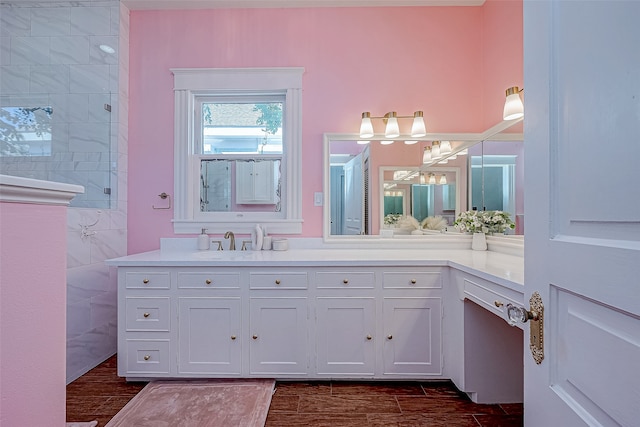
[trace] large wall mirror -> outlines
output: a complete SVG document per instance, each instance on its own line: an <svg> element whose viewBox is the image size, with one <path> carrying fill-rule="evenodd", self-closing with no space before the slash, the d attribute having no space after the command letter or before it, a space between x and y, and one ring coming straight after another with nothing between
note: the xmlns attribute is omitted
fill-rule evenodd
<svg viewBox="0 0 640 427"><path fill-rule="evenodd" d="M449 230L453 231L453 223L460 212L473 209L502 210L509 212L516 223L516 232L522 234L524 225L522 184L523 170L523 151L522 134L504 132L520 120L501 122L484 132L476 134L429 134L421 141L406 141L401 137L392 141L376 139L363 143L357 134L324 134L324 240L336 240L353 238L365 239L387 233L396 218L410 215L420 222L426 217L441 216L447 221ZM437 163L423 164L422 155L425 146L430 146L433 140L450 141L455 155L449 157L446 164ZM392 234L407 234L405 229L394 230Z"/></svg>

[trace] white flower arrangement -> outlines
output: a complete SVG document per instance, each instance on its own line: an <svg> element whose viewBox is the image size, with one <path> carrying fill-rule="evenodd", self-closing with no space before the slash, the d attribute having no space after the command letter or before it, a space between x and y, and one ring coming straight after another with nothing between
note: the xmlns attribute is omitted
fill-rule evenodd
<svg viewBox="0 0 640 427"><path fill-rule="evenodd" d="M511 219L509 213L501 211L468 211L460 213L453 225L462 232L481 233L504 233L507 229L511 229L515 228L515 225Z"/></svg>
<svg viewBox="0 0 640 427"><path fill-rule="evenodd" d="M387 225L392 225L397 224L400 219L402 218L402 214L387 214L384 218L384 224Z"/></svg>

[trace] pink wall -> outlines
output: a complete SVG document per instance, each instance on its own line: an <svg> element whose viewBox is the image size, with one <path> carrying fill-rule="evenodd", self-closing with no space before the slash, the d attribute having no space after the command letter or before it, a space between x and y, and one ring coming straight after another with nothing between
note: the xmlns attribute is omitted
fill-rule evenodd
<svg viewBox="0 0 640 427"><path fill-rule="evenodd" d="M393 109L402 116L423 109L429 132L478 132L485 129L483 67L483 15L502 16L495 10L501 2L496 2L486 14L481 7L323 8L313 9L239 9L196 11L132 11L131 16L130 49L130 80L128 238L128 252L133 253L159 248L159 237L173 237L172 211L151 210L161 192L173 193L173 87L170 67L270 67L303 66L303 164L303 236L318 237L322 235L322 208L313 206L313 192L322 191L322 133L327 132L357 132L362 110L379 116ZM512 61L521 63L511 67L521 80L522 72L521 55ZM496 101L501 107L504 96Z"/></svg>
<svg viewBox="0 0 640 427"><path fill-rule="evenodd" d="M63 426L65 422L66 394L65 362L66 346L66 251L59 249L66 247L66 207L11 203L0 203L0 261L0 426Z"/></svg>

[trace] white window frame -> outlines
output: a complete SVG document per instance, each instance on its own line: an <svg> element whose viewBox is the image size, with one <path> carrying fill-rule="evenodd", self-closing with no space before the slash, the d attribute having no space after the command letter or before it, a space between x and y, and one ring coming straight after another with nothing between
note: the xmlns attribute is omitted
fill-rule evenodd
<svg viewBox="0 0 640 427"><path fill-rule="evenodd" d="M270 234L300 234L302 230L301 150L302 144L302 78L304 67L286 68L207 68L170 69L174 76L175 118L174 141L174 234L195 234L205 227L209 233L223 233L230 230L236 233L250 233L257 223L264 225ZM196 96L244 91L251 93L283 91L286 96L283 121L287 125L283 132L283 156L284 160L282 182L284 219L274 219L270 213L260 212L235 212L232 218L212 212L203 215L199 212L200 184L199 177L201 156L196 148L195 110Z"/></svg>

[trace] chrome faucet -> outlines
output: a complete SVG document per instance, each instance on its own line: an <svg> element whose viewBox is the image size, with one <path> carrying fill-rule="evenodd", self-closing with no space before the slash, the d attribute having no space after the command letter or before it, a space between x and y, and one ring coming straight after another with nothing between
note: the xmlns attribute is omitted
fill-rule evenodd
<svg viewBox="0 0 640 427"><path fill-rule="evenodd" d="M233 232L229 231L227 231L224 236L225 239L229 239L230 238L229 250L234 250L236 249L235 244L235 237Z"/></svg>

